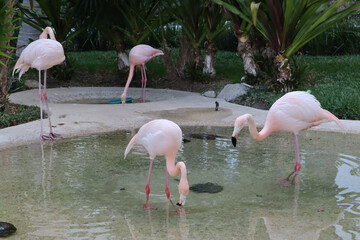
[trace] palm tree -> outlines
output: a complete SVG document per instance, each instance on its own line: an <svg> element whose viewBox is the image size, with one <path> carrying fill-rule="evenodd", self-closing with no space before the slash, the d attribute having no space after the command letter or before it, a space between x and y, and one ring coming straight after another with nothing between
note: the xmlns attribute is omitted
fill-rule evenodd
<svg viewBox="0 0 360 240"><path fill-rule="evenodd" d="M274 60L278 70L277 81L283 84L285 91L290 91L293 89L290 60L294 54L298 52L301 48L311 40L331 27L346 18L350 15L356 13L360 8L360 4L345 4L346 0L331 1L331 3L327 0L262 0L257 17L257 22L256 27L260 32L268 41L271 48L276 52L276 56Z"/></svg>
<svg viewBox="0 0 360 240"><path fill-rule="evenodd" d="M13 32L16 28L14 24L16 20L13 19L14 14L15 12L13 7L15 0L0 0L0 110L3 110L7 101L8 89L8 73L10 56L12 52L13 52L15 48L10 46L10 40L15 39L13 36Z"/></svg>
<svg viewBox="0 0 360 240"><path fill-rule="evenodd" d="M76 22L74 17L77 13L71 1L55 0L37 0L38 5L42 12L40 12L33 8L34 1L30 0L30 7L19 4L17 5L24 15L23 20L28 24L42 33L42 30L48 26L53 27L57 41L63 43L70 40L80 33L86 28L83 27L79 28L75 28Z"/></svg>
<svg viewBox="0 0 360 240"><path fill-rule="evenodd" d="M256 16L257 9L258 5L254 5L251 10L251 0L211 0L214 2L222 6L227 10L225 15L229 15L231 19L233 26L234 34L238 40L237 51L242 58L243 62L245 75L258 76L258 67L254 60L254 51L250 37L250 32L253 26L253 23L251 19L252 15Z"/></svg>
<svg viewBox="0 0 360 240"><path fill-rule="evenodd" d="M171 13L177 23L181 25L183 31L190 42L193 49L193 55L195 66L198 67L201 65L201 45L203 44L205 37L205 31L203 21L204 16L205 12L205 8L204 4L206 0L169 0L166 2L170 3L167 8L167 11Z"/></svg>
<svg viewBox="0 0 360 240"><path fill-rule="evenodd" d="M215 44L217 39L226 33L231 30L230 25L231 23L224 18L221 7L213 2L207 0L205 7L205 16L204 16L206 36L206 40L204 44L205 50L205 57L204 62L203 73L208 74L213 77L216 73L214 65L215 54L217 50Z"/></svg>

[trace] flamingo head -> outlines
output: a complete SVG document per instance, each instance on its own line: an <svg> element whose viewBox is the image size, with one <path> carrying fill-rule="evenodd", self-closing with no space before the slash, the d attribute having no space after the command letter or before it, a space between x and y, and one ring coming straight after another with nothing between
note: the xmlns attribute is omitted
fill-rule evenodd
<svg viewBox="0 0 360 240"><path fill-rule="evenodd" d="M235 148L236 146L238 135L241 130L245 125L245 122L246 124L248 118L247 114L237 117L234 123L234 128L232 136L232 143Z"/></svg>
<svg viewBox="0 0 360 240"><path fill-rule="evenodd" d="M164 55L164 52L158 49L155 49L153 52L153 57L160 56L160 55Z"/></svg>
<svg viewBox="0 0 360 240"><path fill-rule="evenodd" d="M187 181L186 180L184 181L180 181L179 188L178 186L179 190L180 198L178 202L175 204L179 206L184 206L185 204L187 194L188 196L189 190L189 185Z"/></svg>

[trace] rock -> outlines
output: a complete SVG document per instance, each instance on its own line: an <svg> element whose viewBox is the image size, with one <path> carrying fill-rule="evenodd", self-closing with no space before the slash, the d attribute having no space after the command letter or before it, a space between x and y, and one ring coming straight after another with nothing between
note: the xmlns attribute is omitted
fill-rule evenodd
<svg viewBox="0 0 360 240"><path fill-rule="evenodd" d="M202 94L202 95L206 97L213 98L217 97L216 96L216 92L214 91L207 91Z"/></svg>
<svg viewBox="0 0 360 240"><path fill-rule="evenodd" d="M0 222L0 237L6 237L12 234L17 230L15 226L13 224L5 222Z"/></svg>
<svg viewBox="0 0 360 240"><path fill-rule="evenodd" d="M223 100L230 101L234 100L237 98L245 94L250 87L248 84L240 83L236 83L238 84L227 84L221 92L219 93L218 98L225 99Z"/></svg>
<svg viewBox="0 0 360 240"><path fill-rule="evenodd" d="M198 139L209 140L215 140L215 139L220 137L220 136L212 134L202 133L191 133L188 135L192 138Z"/></svg>
<svg viewBox="0 0 360 240"><path fill-rule="evenodd" d="M34 80L26 80L24 84L26 87L31 89L38 88L39 86L39 82Z"/></svg>
<svg viewBox="0 0 360 240"><path fill-rule="evenodd" d="M204 183L195 184L190 187L190 191L191 190L197 193L217 193L222 191L223 189L223 187L219 185L212 183L208 182L204 184Z"/></svg>

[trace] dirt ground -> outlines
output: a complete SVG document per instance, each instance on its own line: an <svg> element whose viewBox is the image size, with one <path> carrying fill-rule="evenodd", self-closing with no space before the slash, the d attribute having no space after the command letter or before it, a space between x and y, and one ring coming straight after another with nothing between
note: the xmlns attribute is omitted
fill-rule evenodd
<svg viewBox="0 0 360 240"><path fill-rule="evenodd" d="M115 73L112 71L103 71L94 73L88 72L81 72L75 71L72 76L70 80L59 80L55 78L51 77L51 75L48 76L47 86L52 88L59 87L121 87L125 86L127 78L127 73ZM213 90L219 92L225 85L229 83L228 81L219 79L211 80L204 82L194 82L187 80L176 81L163 78L157 79L153 79L149 74L147 83L147 87L151 88L162 89L169 89L186 91L202 93L209 90ZM141 83L140 72L136 72L132 81L129 87L141 87Z"/></svg>

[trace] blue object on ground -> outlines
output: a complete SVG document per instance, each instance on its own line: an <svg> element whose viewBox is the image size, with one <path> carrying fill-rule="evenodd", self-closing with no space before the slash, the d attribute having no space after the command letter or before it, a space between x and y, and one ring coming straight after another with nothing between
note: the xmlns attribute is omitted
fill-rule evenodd
<svg viewBox="0 0 360 240"><path fill-rule="evenodd" d="M113 99L106 102L108 104L120 104L122 103L121 98L115 98L117 99ZM132 103L133 98L129 97L126 98L126 103Z"/></svg>

